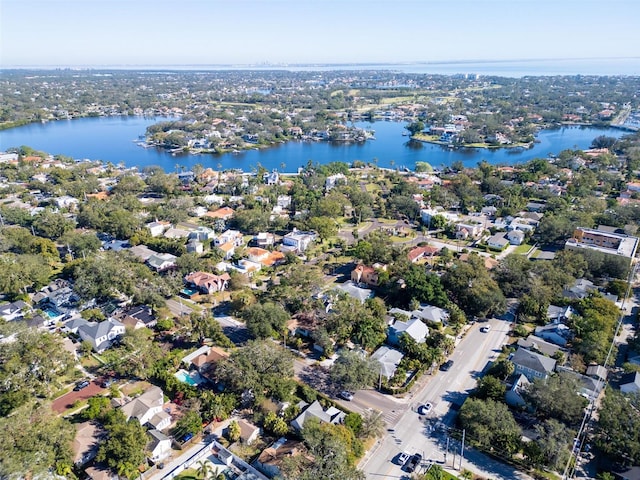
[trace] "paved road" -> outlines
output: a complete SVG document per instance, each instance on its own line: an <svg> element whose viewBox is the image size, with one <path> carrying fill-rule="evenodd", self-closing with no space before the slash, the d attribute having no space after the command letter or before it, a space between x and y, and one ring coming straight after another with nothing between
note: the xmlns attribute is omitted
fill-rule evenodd
<svg viewBox="0 0 640 480"><path fill-rule="evenodd" d="M166 300L166 305L174 316L179 317L183 315L189 315L192 313L193 309L192 309L186 305L187 301L185 300L177 301L173 299Z"/></svg>
<svg viewBox="0 0 640 480"><path fill-rule="evenodd" d="M228 315L217 315L213 317L222 327L223 332L235 345L241 345L247 342L251 337L244 323Z"/></svg>
<svg viewBox="0 0 640 480"><path fill-rule="evenodd" d="M468 393L475 385L477 379L490 362L496 358L507 338L510 323L504 320L490 319L491 331L483 334L479 329L487 323L474 324L459 344L450 358L455 362L448 372L437 372L422 389L415 393L399 418L377 445L361 462L360 467L369 479L406 478L409 477L396 462L397 456L403 451L410 454L421 453L425 461L431 460L445 466L452 467L453 451L447 457L447 464L444 465L446 436L438 436L431 428L438 420L451 427L456 416L456 409L462 404ZM525 479L529 477L500 462L495 461L476 451L470 451L465 454L463 467L482 476L497 479ZM415 411L417 407L426 402L432 403L433 408L428 417L419 415ZM456 457L456 466L459 466L459 457Z"/></svg>

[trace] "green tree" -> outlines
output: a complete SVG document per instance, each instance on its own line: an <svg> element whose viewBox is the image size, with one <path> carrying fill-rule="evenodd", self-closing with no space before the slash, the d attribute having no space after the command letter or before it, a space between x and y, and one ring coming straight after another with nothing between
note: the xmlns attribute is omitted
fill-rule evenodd
<svg viewBox="0 0 640 480"><path fill-rule="evenodd" d="M70 422L53 414L49 407L35 404L28 404L17 409L10 415L0 414L0 478L19 478L45 476L57 466L70 465L73 463L71 445L75 436L75 428Z"/></svg>
<svg viewBox="0 0 640 480"><path fill-rule="evenodd" d="M229 358L218 363L215 373L216 377L230 388L233 392L240 393L250 389L257 396L269 397L273 396L280 400L288 398L293 391L295 384L293 380L293 357L289 351L281 348L275 348L271 341L250 341L244 348L234 351Z"/></svg>
<svg viewBox="0 0 640 480"><path fill-rule="evenodd" d="M257 303L245 308L241 314L246 323L248 330L254 338L263 339L271 337L277 338L281 338L283 332L290 317L286 311L278 304L269 302L261 304Z"/></svg>
<svg viewBox="0 0 640 480"><path fill-rule="evenodd" d="M272 433L277 436L283 436L287 434L289 430L289 427L286 421L281 417L271 411L267 413L267 414L264 420L264 426L266 430Z"/></svg>
<svg viewBox="0 0 640 480"><path fill-rule="evenodd" d="M640 393L627 395L607 387L601 408L599 409L595 432L595 444L608 458L621 467L636 465L640 462Z"/></svg>
<svg viewBox="0 0 640 480"><path fill-rule="evenodd" d="M232 421L228 426L226 431L226 435L229 441L233 443L236 442L240 439L241 431L240 427L237 421Z"/></svg>
<svg viewBox="0 0 640 480"><path fill-rule="evenodd" d="M584 409L587 405L588 401L577 393L580 389L579 381L574 377L565 373L560 373L543 380L534 379L534 382L527 386L524 395L525 399L535 408L539 416L546 418L555 418L569 425L578 425L584 414Z"/></svg>
<svg viewBox="0 0 640 480"><path fill-rule="evenodd" d="M173 431L174 436L179 439L183 438L186 434L197 435L202 431L203 420L198 411L192 409L187 411L178 421Z"/></svg>
<svg viewBox="0 0 640 480"><path fill-rule="evenodd" d="M120 475L132 479L136 478L139 474L139 466L145 462L145 448L148 441L145 428L140 425L137 419L126 421L123 413L119 410L113 410L104 425L107 432L107 438L100 446L96 457L97 461L105 463Z"/></svg>
<svg viewBox="0 0 640 480"><path fill-rule="evenodd" d="M506 390L505 385L496 377L489 375L484 375L478 382L474 395L477 398L485 400L486 399L491 399L495 401L503 401Z"/></svg>
<svg viewBox="0 0 640 480"><path fill-rule="evenodd" d="M491 400L484 400L468 398L459 411L459 420L462 427L466 429L469 439L487 449L494 449L509 454L513 454L518 450L521 431L508 408L505 404Z"/></svg>
<svg viewBox="0 0 640 480"><path fill-rule="evenodd" d="M376 362L364 357L357 353L352 351L345 351L334 363L330 370L330 375L333 381L345 389L350 390L357 390L375 385L379 374L379 367Z"/></svg>

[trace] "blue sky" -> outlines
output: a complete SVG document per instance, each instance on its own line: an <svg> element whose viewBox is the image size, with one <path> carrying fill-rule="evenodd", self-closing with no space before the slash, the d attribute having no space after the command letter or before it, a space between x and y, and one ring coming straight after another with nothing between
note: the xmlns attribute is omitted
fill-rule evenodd
<svg viewBox="0 0 640 480"><path fill-rule="evenodd" d="M0 66L176 65L282 63L350 63L565 58L640 57L640 0L368 0L0 0Z"/></svg>

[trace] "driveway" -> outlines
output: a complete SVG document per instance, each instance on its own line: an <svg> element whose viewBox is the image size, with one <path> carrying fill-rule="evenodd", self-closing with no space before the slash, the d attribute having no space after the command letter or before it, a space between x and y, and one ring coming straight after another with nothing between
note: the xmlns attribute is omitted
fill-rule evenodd
<svg viewBox="0 0 640 480"><path fill-rule="evenodd" d="M77 400L85 400L94 396L103 394L109 389L102 388L95 380L90 382L89 386L79 391L72 391L56 399L52 403L52 408L54 412L60 414L72 407Z"/></svg>

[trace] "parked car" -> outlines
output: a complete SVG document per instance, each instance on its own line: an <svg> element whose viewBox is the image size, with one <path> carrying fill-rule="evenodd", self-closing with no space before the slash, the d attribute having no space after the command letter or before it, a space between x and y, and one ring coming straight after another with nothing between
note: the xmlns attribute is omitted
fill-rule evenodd
<svg viewBox="0 0 640 480"><path fill-rule="evenodd" d="M487 325L480 328L480 330L481 332L486 333L490 331L491 329L491 325Z"/></svg>
<svg viewBox="0 0 640 480"><path fill-rule="evenodd" d="M441 365L440 370L443 371L447 371L452 367L454 363L453 360L449 360L447 361Z"/></svg>
<svg viewBox="0 0 640 480"><path fill-rule="evenodd" d="M403 452L399 454L398 459L398 464L402 466L406 463L409 458L409 454L405 452Z"/></svg>
<svg viewBox="0 0 640 480"><path fill-rule="evenodd" d="M77 383L76 384L73 390L75 391L79 391L89 386L90 384L90 382L86 380L84 380Z"/></svg>
<svg viewBox="0 0 640 480"><path fill-rule="evenodd" d="M347 391L341 391L339 394L340 398L345 399L343 400L351 401L353 398L353 394Z"/></svg>
<svg viewBox="0 0 640 480"><path fill-rule="evenodd" d="M113 384L113 380L109 379L105 379L107 380L103 380L100 385L103 388L108 388Z"/></svg>
<svg viewBox="0 0 640 480"><path fill-rule="evenodd" d="M418 465L421 463L422 459L422 455L417 453L413 455L409 461L406 466L406 471L410 473L414 472Z"/></svg>

